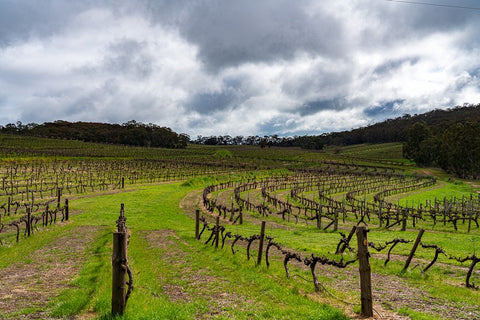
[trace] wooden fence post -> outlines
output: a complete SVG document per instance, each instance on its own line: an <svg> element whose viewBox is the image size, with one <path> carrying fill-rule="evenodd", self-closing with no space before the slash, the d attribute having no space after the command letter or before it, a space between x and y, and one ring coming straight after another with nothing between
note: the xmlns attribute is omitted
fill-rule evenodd
<svg viewBox="0 0 480 320"><path fill-rule="evenodd" d="M335 219L334 222L334 231L337 231L338 229L338 209L335 209L334 218Z"/></svg>
<svg viewBox="0 0 480 320"><path fill-rule="evenodd" d="M113 315L121 315L124 313L126 305L126 278L127 274L126 269L123 265L126 260L127 256L127 239L128 237L126 232L120 232L116 231L113 235L113 247L112 266L113 270L112 283L112 311L111 311Z"/></svg>
<svg viewBox="0 0 480 320"><path fill-rule="evenodd" d="M218 247L219 242L219 238L220 234L219 235L220 228L220 224L219 222L220 216L217 216L216 218L215 235L215 249L219 248Z"/></svg>
<svg viewBox="0 0 480 320"><path fill-rule="evenodd" d="M42 224L43 222L42 226L46 226L48 225L49 209L49 204L47 203L46 205L45 212L43 216L44 219L42 219Z"/></svg>
<svg viewBox="0 0 480 320"><path fill-rule="evenodd" d="M198 240L199 240L199 230L200 220L199 222L200 218L200 212L198 208L195 212L196 219L195 230L195 239Z"/></svg>
<svg viewBox="0 0 480 320"><path fill-rule="evenodd" d="M473 208L473 200L471 203L471 210L469 212L469 216L468 229L468 233L470 233L471 229L471 224L473 216L474 211Z"/></svg>
<svg viewBox="0 0 480 320"><path fill-rule="evenodd" d="M360 275L361 297L361 314L366 317L373 317L373 304L371 284L371 269L369 261L368 243L367 234L368 231L366 227L357 227L356 231L358 248L359 269Z"/></svg>
<svg viewBox="0 0 480 320"><path fill-rule="evenodd" d="M68 221L69 219L69 203L68 199L65 199L65 220Z"/></svg>
<svg viewBox="0 0 480 320"><path fill-rule="evenodd" d="M61 188L57 188L57 208L60 208L60 201L62 193L62 192Z"/></svg>
<svg viewBox="0 0 480 320"><path fill-rule="evenodd" d="M26 226L27 236L30 236L31 234L31 211L29 207L25 210L27 210L27 221Z"/></svg>
<svg viewBox="0 0 480 320"><path fill-rule="evenodd" d="M379 211L378 215L379 219L379 226L381 229L382 225L382 200L380 200L379 203Z"/></svg>
<svg viewBox="0 0 480 320"><path fill-rule="evenodd" d="M408 257L406 261L403 269L402 272L405 272L407 269L412 260L416 250L420 242L422 237L425 230L424 229L420 229L415 242Z"/></svg>
<svg viewBox="0 0 480 320"><path fill-rule="evenodd" d="M127 255L128 239L128 232L125 224L126 220L124 213L124 205L122 202L119 219L117 221L117 230L113 234L112 274L112 292L111 311L112 315L123 315L129 295L133 289L133 279L131 271L128 265ZM126 280L128 275L129 279L128 283ZM128 292L126 289L127 284L128 285Z"/></svg>
<svg viewBox="0 0 480 320"><path fill-rule="evenodd" d="M321 221L322 211L322 203L319 203L319 207L317 211L317 217L316 215L317 225L317 229L321 229L322 227Z"/></svg>
<svg viewBox="0 0 480 320"><path fill-rule="evenodd" d="M261 265L261 264L263 249L265 234L265 227L266 221L262 221L261 227L260 240L258 253L257 262L257 266Z"/></svg>

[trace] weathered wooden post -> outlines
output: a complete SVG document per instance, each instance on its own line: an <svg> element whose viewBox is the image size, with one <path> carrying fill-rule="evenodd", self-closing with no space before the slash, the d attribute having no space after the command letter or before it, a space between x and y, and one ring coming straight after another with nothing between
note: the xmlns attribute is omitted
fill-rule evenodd
<svg viewBox="0 0 480 320"><path fill-rule="evenodd" d="M335 209L334 218L334 231L337 231L338 229L338 209Z"/></svg>
<svg viewBox="0 0 480 320"><path fill-rule="evenodd" d="M361 226L363 227L357 227L356 231L358 248L359 269L360 275L361 297L361 314L366 317L373 317L373 304L371 282L371 269L369 261L368 242L367 236L368 228Z"/></svg>
<svg viewBox="0 0 480 320"><path fill-rule="evenodd" d="M407 222L408 216L408 208L404 208L402 214L402 226L401 231L406 231Z"/></svg>
<svg viewBox="0 0 480 320"><path fill-rule="evenodd" d="M474 210L473 205L473 200L471 203L471 210L469 212L469 216L468 229L468 233L470 233L471 229L471 224L473 217Z"/></svg>
<svg viewBox="0 0 480 320"><path fill-rule="evenodd" d="M350 232L345 241L338 252L336 252L336 254L340 254L344 253L345 250L348 246L352 238L356 231L357 226L353 226Z"/></svg>
<svg viewBox="0 0 480 320"><path fill-rule="evenodd" d="M30 236L31 234L31 211L29 207L25 210L27 210L27 221L26 226L27 236Z"/></svg>
<svg viewBox="0 0 480 320"><path fill-rule="evenodd" d="M322 227L321 221L322 211L323 211L322 208L322 204L320 201L319 206L317 212L316 220L317 224L317 229L321 229Z"/></svg>
<svg viewBox="0 0 480 320"><path fill-rule="evenodd" d="M133 289L133 280L127 259L128 234L125 222L126 220L124 213L124 204L121 204L121 209L119 218L117 221L117 230L113 234L112 277L112 296L111 311L112 315L121 315L124 313L127 301L130 294ZM126 279L128 274L129 278L128 287L128 293L126 290L127 283Z"/></svg>
<svg viewBox="0 0 480 320"><path fill-rule="evenodd" d="M379 210L378 214L379 222L379 226L381 229L383 220L382 217L382 200L380 200L379 203Z"/></svg>
<svg viewBox="0 0 480 320"><path fill-rule="evenodd" d="M65 220L68 221L69 219L69 203L68 199L65 199Z"/></svg>
<svg viewBox="0 0 480 320"><path fill-rule="evenodd" d="M403 269L402 272L405 272L407 269L412 260L418 246L420 242L422 237L425 230L424 229L420 229L415 242L408 257L406 261Z"/></svg>
<svg viewBox="0 0 480 320"><path fill-rule="evenodd" d="M122 177L121 182L121 188L124 189L125 187L125 179L126 178Z"/></svg>
<svg viewBox="0 0 480 320"><path fill-rule="evenodd" d="M48 224L49 208L49 204L47 203L46 205L45 212L43 216L42 222L43 224L43 226L47 226Z"/></svg>
<svg viewBox="0 0 480 320"><path fill-rule="evenodd" d="M220 227L220 223L219 222L220 216L217 216L216 218L215 235L215 249L219 248L218 247L220 234L219 236Z"/></svg>
<svg viewBox="0 0 480 320"><path fill-rule="evenodd" d="M62 192L61 188L57 188L57 208L60 208L60 201L62 193Z"/></svg>
<svg viewBox="0 0 480 320"><path fill-rule="evenodd" d="M265 235L265 229L266 221L262 221L261 227L260 240L258 252L257 261L257 266L260 266L262 258L264 241Z"/></svg>
<svg viewBox="0 0 480 320"><path fill-rule="evenodd" d="M195 212L196 219L195 228L195 239L198 240L199 240L199 234L200 218L200 211L198 208Z"/></svg>

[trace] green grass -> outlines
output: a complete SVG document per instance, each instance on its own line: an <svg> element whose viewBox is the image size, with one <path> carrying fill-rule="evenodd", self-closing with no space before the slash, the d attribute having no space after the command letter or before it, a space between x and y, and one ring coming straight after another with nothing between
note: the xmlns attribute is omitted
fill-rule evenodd
<svg viewBox="0 0 480 320"><path fill-rule="evenodd" d="M420 190L416 192L405 195L398 195L395 197L391 197L387 199L390 201L395 202L395 203L399 201L402 206L408 205L409 207L416 206L420 203L424 205L426 200L432 201L432 204L436 199L442 202L445 197L449 201L453 198L457 198L458 200L462 200L462 196L469 200L470 195L476 191L471 185L461 181L451 182L440 181L436 186L432 187L427 190Z"/></svg>
<svg viewBox="0 0 480 320"><path fill-rule="evenodd" d="M399 310L399 314L406 316L413 320L441 320L441 318L430 315L420 312L418 312L414 311L407 307L404 307Z"/></svg>
<svg viewBox="0 0 480 320"><path fill-rule="evenodd" d="M71 217L75 226L102 226L101 232L87 250L90 258L84 264L78 278L72 284L72 288L66 290L50 303L51 315L57 317L70 317L84 313L96 313L100 319L110 319L111 271L111 235L119 214L120 203L124 203L128 227L131 233L129 249L129 263L133 271L135 288L122 319L195 319L202 314L214 319L288 319L292 317L303 319L347 319L340 312L328 306L313 301L300 294L291 294L291 283L284 275L283 267L280 263L268 270L264 267L254 267L253 259L247 262L243 254L232 255L229 250L217 250L194 239L194 221L182 212L178 206L179 200L193 188L175 184L140 187L135 191L75 200L71 202L72 210L82 212ZM167 243L153 244L148 236L168 233L168 237L159 237ZM180 299L172 299L167 292L178 290ZM310 284L303 284L300 291L313 292ZM246 226L242 231L254 230L253 226ZM217 301L215 297L224 297ZM216 313L210 314L213 309Z"/></svg>
<svg viewBox="0 0 480 320"><path fill-rule="evenodd" d="M229 245L221 251L203 243L208 237L207 231L199 242L194 239L194 221L179 208L179 202L189 192L232 179L236 181L287 174L286 166L313 164L332 156L329 152L308 152L297 149L263 149L237 146L209 147L190 146L187 150L155 150L120 148L116 146L101 146L94 154L99 157L107 157L112 150L114 156L155 158L196 157L218 161L254 164L260 170L237 173L200 176L174 184L144 185L128 186L125 192L107 195L89 194L82 198L71 200L71 222L41 229L29 238L22 238L18 244L10 242L0 248L0 271L14 264L33 265L36 260L35 254L62 236L73 234L91 225L98 228L93 240L85 247L86 257L77 276L61 294L51 300L45 310L51 317L66 318L91 315L100 319L113 319L110 313L111 285L111 240L121 203L125 204L127 225L131 233L129 252L129 263L133 271L135 288L122 319L194 319L198 318L233 319L346 319L341 312L324 304L330 297L323 293L315 293L312 283L300 278L312 279L308 269L291 266L292 278L286 279L281 258L271 257L271 267L255 266L256 244L252 247L253 258L247 261L245 248L241 245L236 246L237 254L232 254ZM452 304L480 305L480 299L477 292L464 287L465 269L470 263L460 264L441 255L436 265L424 275L417 266L402 274L403 263L411 248L411 244L400 244L393 251L395 258L385 267L384 258L372 251L371 265L374 272L384 276L399 278L409 286L422 289L425 293ZM314 254L341 259L333 254L341 235L335 232L316 230L313 223L285 223L279 218L268 217L266 233L283 246L297 251L304 257ZM477 251L480 241L480 232L474 227L470 235L463 224L457 233L449 226L424 224L426 231L422 240L425 244L437 244L452 256L464 257ZM459 198L476 190L469 184L457 179L451 179L440 171L430 170L441 178L439 186L408 194L397 195L390 201L410 204L455 196ZM341 154L367 159L373 158L398 161L400 144L390 144L383 146L346 147ZM378 244L398 238L414 240L418 232L409 224L406 232L379 229L374 216L370 224L369 240ZM342 290L335 287L335 281L345 279L345 274L340 271L332 277L324 276L320 265L316 271L321 281L337 298L359 303L358 287ZM260 233L259 220L264 219L252 213L243 225L227 225L227 231L248 236ZM60 148L76 150L75 160L90 153L91 145L65 141ZM406 307L392 306L413 319L438 319L433 316ZM433 251L419 248L416 254L417 263L424 267L433 257ZM37 307L28 307L3 316L13 318L38 312ZM50 149L50 139L29 147L44 150ZM353 224L351 219L346 225L340 224L340 230L347 234ZM28 155L21 159L17 156L3 161L29 162ZM249 195L261 202L260 192L256 191ZM20 147L26 141L7 142ZM345 260L353 258L355 254L344 255ZM58 255L59 262L66 258ZM478 283L476 271L473 278Z"/></svg>

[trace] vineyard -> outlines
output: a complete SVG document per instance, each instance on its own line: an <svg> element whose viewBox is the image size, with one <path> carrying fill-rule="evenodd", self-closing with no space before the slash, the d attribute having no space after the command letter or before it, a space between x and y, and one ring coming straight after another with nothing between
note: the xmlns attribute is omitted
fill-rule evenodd
<svg viewBox="0 0 480 320"><path fill-rule="evenodd" d="M134 280L124 319L266 318L335 319L360 317L360 296L358 230L368 230L368 254L371 266L374 317L380 319L470 319L479 317L478 275L476 241L480 239L480 196L475 181L458 181L435 169L422 170L401 158L401 144L355 146L318 152L289 148L262 148L250 146L189 146L186 150L131 147L1 135L0 140L0 271L0 319L110 318L111 270L111 237L121 202L125 204L125 215L130 234L129 263Z"/></svg>

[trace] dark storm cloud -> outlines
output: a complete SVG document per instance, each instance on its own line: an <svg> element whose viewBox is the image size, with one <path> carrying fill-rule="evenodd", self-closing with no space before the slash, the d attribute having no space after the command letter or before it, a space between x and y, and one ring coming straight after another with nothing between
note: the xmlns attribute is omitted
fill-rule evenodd
<svg viewBox="0 0 480 320"><path fill-rule="evenodd" d="M344 42L342 40L344 31L340 22L335 17L325 14L321 11L308 12L307 1L270 0L264 1L249 0L245 1L223 0L214 1L198 1L196 6L179 26L182 35L190 42L198 46L200 59L206 64L209 69L215 71L225 67L236 66L245 63L270 62L280 59L291 59L298 53L304 52L329 56L342 54Z"/></svg>
<svg viewBox="0 0 480 320"><path fill-rule="evenodd" d="M22 0L2 0L0 3L0 46L6 46L13 43L27 40L31 37L39 36L42 37L50 36L67 26L71 19L76 16L78 12L88 7L87 1L44 0L40 1Z"/></svg>
<svg viewBox="0 0 480 320"><path fill-rule="evenodd" d="M398 3L397 6L393 6L393 9L398 9L402 11L398 23L402 23L414 32L422 32L426 33L437 32L447 32L463 28L470 23L478 23L478 19L480 16L480 11L458 8L450 8L438 6L418 5L408 5ZM453 5L477 7L480 7L478 1L456 1Z"/></svg>
<svg viewBox="0 0 480 320"><path fill-rule="evenodd" d="M370 20L374 22L373 26L376 30L367 27L362 34L361 39L364 46L371 47L378 47L401 41L411 41L433 33L453 32L458 30L462 30L471 25L480 26L480 11L456 8L449 8L410 3L403 3L391 1L377 1L361 0L355 2L354 7L356 12L362 12L366 21ZM477 1L463 1L462 4L473 7L480 7Z"/></svg>
<svg viewBox="0 0 480 320"><path fill-rule="evenodd" d="M373 74L375 76L385 76L385 74L391 73L396 71L398 69L405 65L413 66L421 59L418 57L409 58L411 57L404 57L406 58L388 60L383 63L379 65L374 69Z"/></svg>
<svg viewBox="0 0 480 320"><path fill-rule="evenodd" d="M250 81L246 75L239 74L232 76L226 76L222 80L221 88L217 91L211 92L202 92L193 94L186 104L186 108L197 112L203 115L210 115L219 111L231 109L243 102L251 96L247 93L248 89L244 88L244 83Z"/></svg>
<svg viewBox="0 0 480 320"><path fill-rule="evenodd" d="M81 119L93 121L100 115L102 106L108 103L108 100L118 95L120 90L119 83L113 79L108 79L99 87L89 91L81 91L76 95L70 90L46 93L42 95L37 94L31 102L24 107L21 117L30 121L37 119L36 122L42 122L60 119L70 120L73 119ZM47 102L43 107L39 114L38 105L41 101ZM63 105L58 109L58 101ZM111 114L122 114L120 111Z"/></svg>
<svg viewBox="0 0 480 320"><path fill-rule="evenodd" d="M385 116L390 117L394 117L399 114L398 110L400 105L405 101L403 100L394 100L392 101L382 102L380 105L367 108L364 111L365 115L370 118L376 119L380 119ZM394 109L396 108L397 110Z"/></svg>
<svg viewBox="0 0 480 320"><path fill-rule="evenodd" d="M323 100L311 101L306 103L302 105L299 111L301 116L306 116L315 114L321 111L330 110L343 110L349 106L345 98L344 97L341 97L328 100Z"/></svg>
<svg viewBox="0 0 480 320"><path fill-rule="evenodd" d="M127 75L139 80L147 79L152 74L153 70L154 57L145 51L146 44L132 39L122 39L122 40L114 43L109 46L109 54L105 59L105 67L107 71L117 74Z"/></svg>
<svg viewBox="0 0 480 320"><path fill-rule="evenodd" d="M216 112L220 110L227 109L232 107L232 102L235 101L235 96L230 92L223 92L211 93L201 93L196 95L192 97L191 101L187 104L187 108L198 112L203 115L208 115Z"/></svg>

